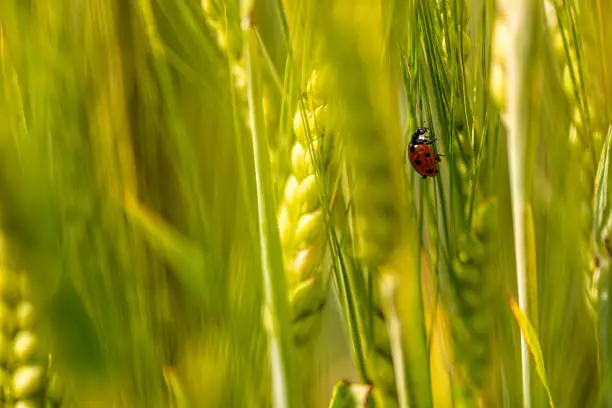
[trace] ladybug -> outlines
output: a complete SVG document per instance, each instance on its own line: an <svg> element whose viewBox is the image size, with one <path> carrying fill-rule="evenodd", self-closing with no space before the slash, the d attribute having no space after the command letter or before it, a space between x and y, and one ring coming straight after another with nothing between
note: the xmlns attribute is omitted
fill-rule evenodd
<svg viewBox="0 0 612 408"><path fill-rule="evenodd" d="M428 177L435 177L438 173L437 166L437 162L441 161L439 154L435 154L431 146L434 143L435 139L426 137L428 130L427 128L418 128L413 135L410 142L408 150L408 156L411 164L418 174L420 174L424 179Z"/></svg>

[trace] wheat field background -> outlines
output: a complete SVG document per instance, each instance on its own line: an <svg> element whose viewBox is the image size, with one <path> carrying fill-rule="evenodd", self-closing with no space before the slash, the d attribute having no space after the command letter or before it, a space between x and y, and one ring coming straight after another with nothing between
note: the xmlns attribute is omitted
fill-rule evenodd
<svg viewBox="0 0 612 408"><path fill-rule="evenodd" d="M611 302L612 152L612 2L600 0L0 0L0 407L271 408L423 408L612 407L612 306ZM437 176L422 178L408 161L412 134L423 126L434 141L431 154L441 154Z"/></svg>

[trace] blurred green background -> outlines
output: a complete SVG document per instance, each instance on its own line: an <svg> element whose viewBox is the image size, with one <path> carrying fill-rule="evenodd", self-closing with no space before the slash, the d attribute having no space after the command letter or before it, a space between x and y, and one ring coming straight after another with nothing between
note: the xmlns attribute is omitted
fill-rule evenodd
<svg viewBox="0 0 612 408"><path fill-rule="evenodd" d="M602 0L442 0L438 1L260 0L1 0L0 9L0 407L480 407L612 407L611 347L609 166L612 33L612 5ZM432 154L442 154L436 177L421 177L407 158L415 130L426 126Z"/></svg>

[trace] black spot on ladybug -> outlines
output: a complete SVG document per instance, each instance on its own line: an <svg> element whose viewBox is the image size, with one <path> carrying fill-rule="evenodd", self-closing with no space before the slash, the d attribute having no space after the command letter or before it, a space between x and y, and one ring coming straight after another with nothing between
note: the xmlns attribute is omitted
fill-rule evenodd
<svg viewBox="0 0 612 408"><path fill-rule="evenodd" d="M430 157L431 156L430 152L426 152L425 155L425 157Z"/></svg>
<svg viewBox="0 0 612 408"><path fill-rule="evenodd" d="M416 150L417 149L413 146L410 146L410 152L414 153Z"/></svg>
<svg viewBox="0 0 612 408"><path fill-rule="evenodd" d="M433 174L435 170L431 168L430 167L427 171L428 174Z"/></svg>
<svg viewBox="0 0 612 408"><path fill-rule="evenodd" d="M422 165L422 162L419 160L415 160L415 164L418 166Z"/></svg>

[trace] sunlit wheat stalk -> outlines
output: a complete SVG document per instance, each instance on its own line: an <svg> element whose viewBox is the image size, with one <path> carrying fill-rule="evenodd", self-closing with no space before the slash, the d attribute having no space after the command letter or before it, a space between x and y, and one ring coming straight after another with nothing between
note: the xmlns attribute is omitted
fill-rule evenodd
<svg viewBox="0 0 612 408"><path fill-rule="evenodd" d="M495 39L506 40L507 48L498 43L492 46L500 48L498 52L506 51L504 56L497 55L497 59L494 63L493 91L502 107L502 117L508 130L508 151L515 246L516 272L520 309L530 317L529 290L529 269L528 253L529 231L533 231L530 206L530 193L532 189L535 154L535 147L538 124L537 110L541 96L538 55L541 51L541 29L543 22L543 6L540 2L522 1L498 1L499 14L496 22ZM529 351L523 334L521 334L521 353L523 400L525 408L530 408L532 399L531 392ZM495 91L504 81L507 85L505 91ZM500 28L506 26L505 35L500 33Z"/></svg>
<svg viewBox="0 0 612 408"><path fill-rule="evenodd" d="M294 358L294 349L290 331L289 303L286 293L286 283L280 239L275 213L268 141L263 131L264 127L262 108L258 98L261 94L261 74L258 57L258 43L253 27L253 13L254 1L245 0L241 2L241 22L244 33L244 49L246 68L249 115L253 146L257 188L257 196L262 267L265 292L266 322L269 337L273 384L274 403L276 407L285 407L290 408L302 406L301 393L297 385L298 379Z"/></svg>

